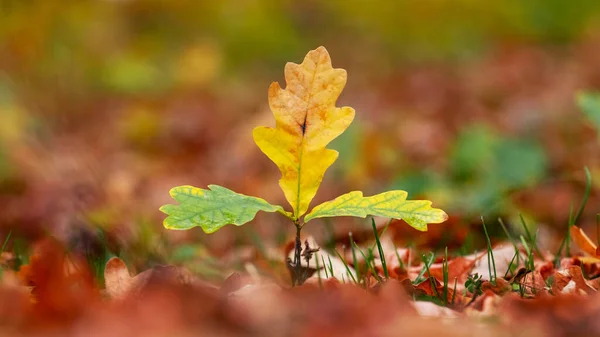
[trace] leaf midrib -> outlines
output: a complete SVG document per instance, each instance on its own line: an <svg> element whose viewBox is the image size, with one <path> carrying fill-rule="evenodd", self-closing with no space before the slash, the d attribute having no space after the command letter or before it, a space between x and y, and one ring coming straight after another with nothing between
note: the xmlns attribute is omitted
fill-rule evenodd
<svg viewBox="0 0 600 337"><path fill-rule="evenodd" d="M308 114L310 106L310 102L313 96L312 90L316 76L319 63L315 61L316 65L312 76L308 90L308 96L305 101L306 105L305 115L303 124L304 126L302 135L302 139L300 144L299 159L298 169L297 190L295 213L295 218L297 219L301 216L300 211L300 185L302 174L302 161L304 149L304 144L306 132L307 125L306 124L308 118Z"/></svg>

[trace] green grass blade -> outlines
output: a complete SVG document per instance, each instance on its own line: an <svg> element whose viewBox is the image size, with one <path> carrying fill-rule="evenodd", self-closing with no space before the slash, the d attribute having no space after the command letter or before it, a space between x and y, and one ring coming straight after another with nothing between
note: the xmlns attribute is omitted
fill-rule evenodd
<svg viewBox="0 0 600 337"><path fill-rule="evenodd" d="M531 246L533 251L538 254L538 256L542 258L544 257L537 246L536 240L535 239L530 232L528 227L522 214L520 212L519 216L526 235L528 241Z"/></svg>
<svg viewBox="0 0 600 337"><path fill-rule="evenodd" d="M0 250L0 254L4 252L12 234L12 229L7 235Z"/></svg>
<svg viewBox="0 0 600 337"><path fill-rule="evenodd" d="M589 198L591 192L592 184L592 179L591 174L588 168L584 166L584 170L586 175L586 185L584 195L579 209L574 219L573 220L573 224L576 224L581 216L584 210Z"/></svg>
<svg viewBox="0 0 600 337"><path fill-rule="evenodd" d="M498 218L498 221L501 227L505 233L507 237L513 246L513 247L515 251L516 260L516 264L518 265L520 261L520 256L518 247L518 243L515 238L511 235L501 218ZM511 265L509 265L509 269L506 271L510 270ZM514 261L514 256L513 259ZM512 260L511 263L512 265Z"/></svg>
<svg viewBox="0 0 600 337"><path fill-rule="evenodd" d="M394 251L397 258L399 262L399 267L402 269L404 269L404 265L403 261L399 255L398 253L398 249L395 243L393 243L394 245Z"/></svg>
<svg viewBox="0 0 600 337"><path fill-rule="evenodd" d="M425 254L423 254L423 260L425 264L425 265L421 270L420 272L413 282L413 286L423 281L423 277L426 271L428 270L429 266L433 263L435 256L431 251L428 259L425 258Z"/></svg>
<svg viewBox="0 0 600 337"><path fill-rule="evenodd" d="M567 231L565 239L565 250L566 256L571 256L570 246L571 242L571 228L574 224L573 211L573 204L571 204L570 208L568 225L567 227Z"/></svg>
<svg viewBox="0 0 600 337"><path fill-rule="evenodd" d="M440 296L435 285L434 279L431 275L429 267L430 267L430 264L425 263L425 267L428 277L431 286L435 293L436 297L438 297L439 299ZM424 256L423 257L424 259Z"/></svg>
<svg viewBox="0 0 600 337"><path fill-rule="evenodd" d="M455 279L453 291L452 300L451 300L453 307L455 303L455 298L457 286L457 282L458 280L456 277Z"/></svg>
<svg viewBox="0 0 600 337"><path fill-rule="evenodd" d="M334 273L333 268L332 262L330 257L328 254L327 258L328 256L329 267L329 271L332 276L332 278L336 278Z"/></svg>
<svg viewBox="0 0 600 337"><path fill-rule="evenodd" d="M446 245L445 249L445 253L443 265L443 274L444 286L443 290L444 294L444 303L447 308L448 304L448 276L449 272L448 267L448 249Z"/></svg>
<svg viewBox="0 0 600 337"><path fill-rule="evenodd" d="M379 275L377 273L373 265L372 264L372 259L369 259L359 247L358 247L355 242L355 246L358 251L362 256L366 263L368 268L372 273L374 277L379 281L377 282L383 283L383 281Z"/></svg>
<svg viewBox="0 0 600 337"><path fill-rule="evenodd" d="M321 255L321 259L323 264L323 269L325 273L325 277L328 279L329 277L326 263L325 262L323 255Z"/></svg>
<svg viewBox="0 0 600 337"><path fill-rule="evenodd" d="M383 250L376 227L375 222L373 218L371 218L372 220L372 225L376 241L376 243L381 261L382 261L382 266L386 280L389 279L389 272L387 268L387 265L385 257Z"/></svg>
<svg viewBox="0 0 600 337"><path fill-rule="evenodd" d="M496 268L495 261L493 253L492 245L491 244L491 240L486 227L483 216L481 216L482 223L487 244L488 264L489 274L490 278L490 282L495 285L496 283ZM493 275L492 272L492 266L493 268Z"/></svg>
<svg viewBox="0 0 600 337"><path fill-rule="evenodd" d="M360 273L360 268L358 268L358 265L355 246L353 238L352 232L349 232L349 239L352 252L353 264L354 268L356 272L356 277L360 284L361 278L362 280Z"/></svg>
<svg viewBox="0 0 600 337"><path fill-rule="evenodd" d="M516 257L517 259L519 255L518 249L513 256L513 257L510 262L508 267L504 275L504 277L505 279L510 271L511 271L513 263Z"/></svg>
<svg viewBox="0 0 600 337"><path fill-rule="evenodd" d="M345 260L337 250L335 250L335 252L338 256L344 265L346 270L348 274L351 278L355 284L357 284L357 280L356 280L347 263Z"/></svg>

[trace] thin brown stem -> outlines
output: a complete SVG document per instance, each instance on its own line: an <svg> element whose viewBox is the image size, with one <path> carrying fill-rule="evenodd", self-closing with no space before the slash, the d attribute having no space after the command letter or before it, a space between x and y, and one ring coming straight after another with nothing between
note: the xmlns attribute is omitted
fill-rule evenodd
<svg viewBox="0 0 600 337"><path fill-rule="evenodd" d="M298 220L294 220L294 224L296 228L296 233L294 249L294 256L292 264L290 270L292 274L292 286L300 285L303 283L301 258L302 250L302 246L300 236L302 226L300 224Z"/></svg>

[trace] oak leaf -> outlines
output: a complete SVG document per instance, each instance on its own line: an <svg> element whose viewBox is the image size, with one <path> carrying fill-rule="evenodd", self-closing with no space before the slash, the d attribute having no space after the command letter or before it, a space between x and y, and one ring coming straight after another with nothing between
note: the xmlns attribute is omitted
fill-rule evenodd
<svg viewBox="0 0 600 337"><path fill-rule="evenodd" d="M304 221L307 222L315 218L339 216L352 216L365 218L368 215L372 215L403 220L416 229L422 231L427 231L427 223L440 223L448 219L445 212L440 209L432 208L430 201L424 200L406 200L407 196L407 192L399 190L393 190L369 197L363 197L363 193L359 191L354 191L338 197L333 200L323 203L315 207L310 213L305 216Z"/></svg>
<svg viewBox="0 0 600 337"><path fill-rule="evenodd" d="M349 107L337 108L335 104L346 83L347 75L345 69L333 69L329 54L323 46L308 53L301 64L287 63L285 69L286 89L282 89L277 82L272 83L268 92L269 104L276 120L276 127L258 127L254 129L253 136L257 145L280 169L282 176L279 182L287 200L293 208L293 213L296 220L306 212L317 191L326 171L338 157L338 151L324 148L348 127L354 118L355 110Z"/></svg>
<svg viewBox="0 0 600 337"><path fill-rule="evenodd" d="M260 198L243 195L217 185L209 185L209 190L188 186L179 186L170 190L170 194L180 205L167 204L159 209L168 216L164 221L164 228L182 230L199 226L207 233L213 233L227 224L242 225L252 220L258 211L277 212L287 215L281 206L272 205Z"/></svg>

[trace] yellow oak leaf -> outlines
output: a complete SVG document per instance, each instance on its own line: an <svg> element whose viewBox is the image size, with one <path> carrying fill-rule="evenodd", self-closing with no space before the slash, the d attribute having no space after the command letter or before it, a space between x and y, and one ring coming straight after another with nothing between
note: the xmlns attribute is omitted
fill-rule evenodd
<svg viewBox="0 0 600 337"><path fill-rule="evenodd" d="M346 83L347 75L345 69L333 69L328 52L323 46L309 52L301 64L287 63L285 67L286 88L282 89L277 82L272 83L268 91L269 104L276 120L276 128L258 127L254 129L253 136L257 145L280 169L282 176L279 182L287 200L293 208L293 215L296 220L306 212L320 185L326 171L338 157L338 152L324 147L348 128L354 117L355 111L350 107L336 107L335 104Z"/></svg>

